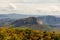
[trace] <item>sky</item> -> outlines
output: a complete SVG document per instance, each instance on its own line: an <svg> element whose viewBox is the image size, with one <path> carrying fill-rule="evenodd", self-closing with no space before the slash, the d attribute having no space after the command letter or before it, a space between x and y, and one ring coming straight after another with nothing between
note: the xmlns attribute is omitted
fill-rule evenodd
<svg viewBox="0 0 60 40"><path fill-rule="evenodd" d="M13 13L20 14L24 14L37 15L60 15L60 0L0 0L0 14L9 14Z"/></svg>

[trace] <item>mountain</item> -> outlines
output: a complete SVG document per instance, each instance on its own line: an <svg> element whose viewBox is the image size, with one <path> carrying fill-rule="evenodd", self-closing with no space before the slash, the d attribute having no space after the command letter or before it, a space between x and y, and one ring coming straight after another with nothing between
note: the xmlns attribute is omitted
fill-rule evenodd
<svg viewBox="0 0 60 40"><path fill-rule="evenodd" d="M29 15L17 14L0 14L0 19L7 18L13 19L17 19L29 17Z"/></svg>
<svg viewBox="0 0 60 40"><path fill-rule="evenodd" d="M5 18L4 19L0 19L0 27L4 25L10 25L13 21L14 23L15 19Z"/></svg>
<svg viewBox="0 0 60 40"><path fill-rule="evenodd" d="M47 16L37 16L37 15L24 15L24 17L23 18L21 18L17 16L15 18L20 18L15 21L12 24L14 24L15 26L28 25L28 24L30 25L29 22L31 22L31 23L34 22L34 20L36 21L38 19L41 20L40 22L42 21L43 22L43 25L47 25L52 27L60 27L60 18L55 16L50 16L50 15L47 15ZM35 19L33 20L33 17L35 17ZM12 16L12 13L10 17ZM16 15L16 14L13 14L13 15ZM26 16L26 18L24 18ZM30 18L32 19L30 20ZM33 17L30 16L33 16ZM18 14L17 15L18 15ZM33 21L32 20L33 20ZM25 23L26 22L26 23Z"/></svg>
<svg viewBox="0 0 60 40"><path fill-rule="evenodd" d="M44 24L46 23L47 24L51 24L56 23L56 17L54 16L41 16L43 17L38 17L43 20Z"/></svg>
<svg viewBox="0 0 60 40"><path fill-rule="evenodd" d="M12 13L14 14L0 14L0 26L4 25L8 25L12 23L14 21L20 19L29 17L31 15L28 15L18 14Z"/></svg>
<svg viewBox="0 0 60 40"><path fill-rule="evenodd" d="M0 14L0 19L6 18L15 19L19 19L31 17L38 17L38 15L32 15L20 14L13 13L11 14Z"/></svg>
<svg viewBox="0 0 60 40"><path fill-rule="evenodd" d="M25 28L23 27L27 28L26 27L31 29L44 30L49 30L52 31L50 30L54 28L52 28L47 25L40 24L41 22L41 20L36 17L30 17L26 18L17 20L10 24L13 25L17 27L21 27Z"/></svg>
<svg viewBox="0 0 60 40"><path fill-rule="evenodd" d="M36 23L36 21L38 19L40 20L40 23L43 23L43 25L48 25L52 27L60 27L60 17L52 16L51 15L43 16L43 15L41 16L41 15L24 15L24 14L15 14L14 12L13 14L0 14L0 26L4 25L4 24L7 24L8 25L8 24L11 24L11 23L17 26L21 26L21 25L30 25L30 21L33 24L33 22ZM26 23L23 23L23 22L26 22ZM30 20L31 17L31 20ZM39 23L39 20L38 23ZM34 19L33 18L34 18ZM33 21L32 21L33 20ZM34 22L35 21L35 22ZM42 22L41 21L42 21ZM16 25L17 24L17 25Z"/></svg>
<svg viewBox="0 0 60 40"><path fill-rule="evenodd" d="M38 15L29 15L17 14L0 14L0 26L7 25L14 25L16 27L25 27L33 29L43 30L47 30L50 29L51 31L51 27L49 27L46 25L44 25L44 26L39 23L41 22L39 18L38 20Z"/></svg>
<svg viewBox="0 0 60 40"><path fill-rule="evenodd" d="M12 24L19 27L19 26L23 26L28 25L39 24L37 22L37 18L35 17L30 17L28 18L20 19L13 22Z"/></svg>
<svg viewBox="0 0 60 40"><path fill-rule="evenodd" d="M6 25L10 24L16 20L26 18L33 16L36 16L34 15L30 15L18 14L13 13L11 14L0 14L0 26L5 25L6 23Z"/></svg>
<svg viewBox="0 0 60 40"><path fill-rule="evenodd" d="M48 25L52 27L60 27L60 18L58 17L47 15L49 16L43 16L37 17L42 20L45 25Z"/></svg>

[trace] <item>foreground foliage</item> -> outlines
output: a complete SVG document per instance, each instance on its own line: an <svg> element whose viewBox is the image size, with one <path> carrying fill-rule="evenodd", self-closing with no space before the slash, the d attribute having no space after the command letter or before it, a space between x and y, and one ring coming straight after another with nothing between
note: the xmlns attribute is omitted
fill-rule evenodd
<svg viewBox="0 0 60 40"><path fill-rule="evenodd" d="M0 28L0 40L60 40L60 34L58 34L54 32L45 32L37 30L32 30L24 28L6 28L2 27L4 28Z"/></svg>

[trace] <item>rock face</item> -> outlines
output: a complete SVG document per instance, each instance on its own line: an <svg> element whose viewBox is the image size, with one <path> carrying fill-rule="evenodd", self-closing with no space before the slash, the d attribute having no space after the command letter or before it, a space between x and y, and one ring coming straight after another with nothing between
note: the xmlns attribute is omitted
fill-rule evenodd
<svg viewBox="0 0 60 40"><path fill-rule="evenodd" d="M38 24L37 19L36 17L28 17L30 18L26 18L14 21L12 24L15 26L22 26L29 25L33 25Z"/></svg>

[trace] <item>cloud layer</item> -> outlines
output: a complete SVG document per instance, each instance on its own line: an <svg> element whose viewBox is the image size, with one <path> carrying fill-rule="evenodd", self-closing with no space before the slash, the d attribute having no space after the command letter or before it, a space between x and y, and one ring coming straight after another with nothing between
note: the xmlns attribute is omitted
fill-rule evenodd
<svg viewBox="0 0 60 40"><path fill-rule="evenodd" d="M0 0L0 13L17 13L30 14L35 14L38 15L36 14L40 15L38 14L42 15L60 15L60 0ZM58 14L56 14L56 13L57 13Z"/></svg>
<svg viewBox="0 0 60 40"><path fill-rule="evenodd" d="M0 2L7 2L5 1L9 2L20 3L60 3L60 0L0 0Z"/></svg>

